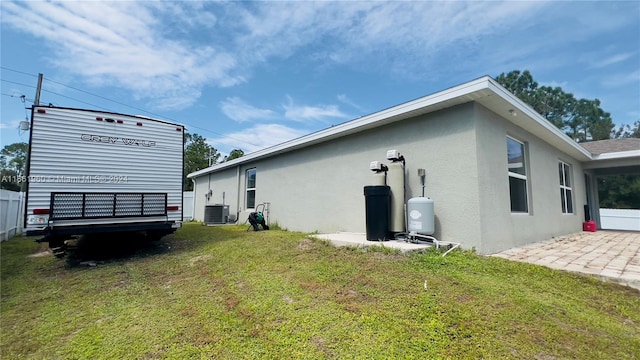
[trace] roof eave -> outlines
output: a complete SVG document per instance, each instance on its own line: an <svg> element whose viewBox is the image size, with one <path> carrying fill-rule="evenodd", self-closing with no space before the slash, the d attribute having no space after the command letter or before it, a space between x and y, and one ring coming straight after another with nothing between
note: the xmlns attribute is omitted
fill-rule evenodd
<svg viewBox="0 0 640 360"><path fill-rule="evenodd" d="M407 118L439 110L472 101L477 101L481 103L491 94L497 94L503 101L499 109L489 108L516 125L535 134L553 146L565 152L581 161L587 161L593 159L590 153L514 95L509 92L496 81L488 76L484 76L466 83L368 115L307 135L267 148L246 155L240 158L219 164L188 174L187 178L193 178L267 157L305 147L361 131L389 124ZM531 122L516 121L514 117L509 113L511 109L531 120Z"/></svg>
<svg viewBox="0 0 640 360"><path fill-rule="evenodd" d="M487 89L490 79L488 75L475 80L417 99L368 115L307 135L264 149L246 155L232 161L219 164L188 174L187 178L192 178L253 161L266 157L323 142L367 129L373 128L388 124L421 114L453 106L474 100L472 95Z"/></svg>
<svg viewBox="0 0 640 360"><path fill-rule="evenodd" d="M640 158L640 150L632 150L628 151L614 152L605 153L594 155L592 161L597 162L595 161L614 160L621 159L636 158Z"/></svg>
<svg viewBox="0 0 640 360"><path fill-rule="evenodd" d="M496 81L490 78L489 83L489 89L504 100L505 105L498 114L514 124L532 133L546 142L580 161L588 161L592 159L592 154L563 132L528 105L503 87ZM518 119L523 116L533 121L527 122L523 122ZM516 112L512 114L511 110Z"/></svg>

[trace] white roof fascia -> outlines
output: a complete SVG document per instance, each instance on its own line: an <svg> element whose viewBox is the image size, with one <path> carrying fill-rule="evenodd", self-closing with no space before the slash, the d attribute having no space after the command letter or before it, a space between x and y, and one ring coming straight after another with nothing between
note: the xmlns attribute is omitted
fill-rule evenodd
<svg viewBox="0 0 640 360"><path fill-rule="evenodd" d="M594 155L592 161L585 162L582 167L586 170L595 169L601 169L613 167L640 166L640 150L630 150L628 151L612 152Z"/></svg>
<svg viewBox="0 0 640 360"><path fill-rule="evenodd" d="M534 110L527 104L511 93L496 81L489 77L489 88L495 93L511 104L520 112L535 121L546 130L559 138L575 150L582 154L589 160L593 159L592 154L545 118Z"/></svg>
<svg viewBox="0 0 640 360"><path fill-rule="evenodd" d="M357 130L378 126L395 121L400 120L402 115L467 95L480 90L487 89L491 77L485 76L478 79L408 102L325 129L267 148L254 152L228 162L219 164L188 174L188 179L248 162L279 153L290 151L296 148L307 146L351 133Z"/></svg>
<svg viewBox="0 0 640 360"><path fill-rule="evenodd" d="M640 157L640 150L628 150L630 151L612 152L606 153L595 155L594 155L592 160L595 161L609 160L622 159L637 157Z"/></svg>

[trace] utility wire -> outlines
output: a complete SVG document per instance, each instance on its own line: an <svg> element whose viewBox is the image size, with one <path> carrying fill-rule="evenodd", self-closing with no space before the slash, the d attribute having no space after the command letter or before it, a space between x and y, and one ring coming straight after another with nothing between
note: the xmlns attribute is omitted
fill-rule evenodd
<svg viewBox="0 0 640 360"><path fill-rule="evenodd" d="M64 98L66 98L72 100L88 105L99 108L106 111L109 111L109 109L90 103L77 99L70 97L51 91L43 89L41 90L44 92L50 93ZM45 102L46 104L46 101L42 101L40 102Z"/></svg>
<svg viewBox="0 0 640 360"><path fill-rule="evenodd" d="M2 79L0 80L3 82L5 82L13 84L18 85L24 86L32 88L36 88L36 86L25 84L8 80Z"/></svg>
<svg viewBox="0 0 640 360"><path fill-rule="evenodd" d="M94 94L84 90L65 84L59 82L45 77L44 80L60 85L64 86L83 93L96 97L115 103L124 106L156 116L163 117L162 115L156 114L153 113L143 109L133 106L114 100L105 97L100 95Z"/></svg>
<svg viewBox="0 0 640 360"><path fill-rule="evenodd" d="M24 101L21 101L24 103L25 100L31 102L33 102L33 99L27 98L26 97L24 94L20 94L19 96L14 93L15 94L0 93L2 95L14 98L19 98Z"/></svg>
<svg viewBox="0 0 640 360"><path fill-rule="evenodd" d="M29 112L28 114L25 102L27 101L31 102L34 100L26 98L26 95L22 94L18 95L17 97L16 92L12 93L14 94L0 93L1 95L6 96L13 98L19 98L22 103L25 104L24 111L25 109L25 121L28 121L29 117ZM23 140L22 136L24 132L21 130L20 126L17 126L18 134L18 135L22 141Z"/></svg>
<svg viewBox="0 0 640 360"><path fill-rule="evenodd" d="M124 106L141 111L154 116L162 119L166 119L172 121L176 123L180 123L180 121L171 118L166 116L149 111L114 100L105 97L100 95L94 94L84 90L76 88L72 86L55 81L45 77L45 80L73 89L77 91L109 101ZM207 129L193 125L187 125L190 127L198 129L205 131L227 138L243 143L253 146L257 146L257 145L226 135Z"/></svg>
<svg viewBox="0 0 640 360"><path fill-rule="evenodd" d="M19 98L22 103L25 104L24 108L25 112L25 119L29 119L29 115L26 107L26 101L32 102L35 100L27 98L26 95L20 93L20 95L18 96L16 96L16 92L15 92L11 94L3 93L1 93L2 95L7 96L13 98Z"/></svg>
<svg viewBox="0 0 640 360"><path fill-rule="evenodd" d="M166 119L176 123L181 123L181 121L146 110L99 95L53 80L45 77L45 80L86 94L92 96L96 97L130 108L158 117L162 119ZM243 143L249 145L257 147L257 145L230 136L197 126L184 123L189 127L212 133L216 135ZM101 109L108 111L108 109L73 98L43 89L44 92L48 92L62 97L83 103L88 105L95 106ZM31 76L37 78L37 75L35 75L6 67L0 66L1 69L14 72L25 75ZM37 88L35 86L19 83L3 79L2 81L32 88Z"/></svg>
<svg viewBox="0 0 640 360"><path fill-rule="evenodd" d="M35 77L37 78L38 76L33 74L17 70L8 68L3 66L0 66L0 70L1 69L17 73L30 76Z"/></svg>

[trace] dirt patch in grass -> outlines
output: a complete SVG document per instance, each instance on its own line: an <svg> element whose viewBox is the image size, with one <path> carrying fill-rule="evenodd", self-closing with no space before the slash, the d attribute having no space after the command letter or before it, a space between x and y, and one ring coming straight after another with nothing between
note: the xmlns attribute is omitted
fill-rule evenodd
<svg viewBox="0 0 640 360"><path fill-rule="evenodd" d="M212 258L212 255L206 254L205 255L201 255L194 257L189 260L189 265L192 266L201 265L205 265L206 262Z"/></svg>
<svg viewBox="0 0 640 360"><path fill-rule="evenodd" d="M28 257L37 258L52 256L53 254L48 250L43 250L45 251L40 251L33 254L28 255Z"/></svg>
<svg viewBox="0 0 640 360"><path fill-rule="evenodd" d="M298 244L297 248L302 251L308 251L314 248L312 239L306 238L304 239L302 239Z"/></svg>

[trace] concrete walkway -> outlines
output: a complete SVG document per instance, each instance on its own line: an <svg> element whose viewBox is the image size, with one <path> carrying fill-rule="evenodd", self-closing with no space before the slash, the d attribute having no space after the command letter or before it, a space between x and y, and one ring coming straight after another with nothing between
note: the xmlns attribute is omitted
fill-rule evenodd
<svg viewBox="0 0 640 360"><path fill-rule="evenodd" d="M341 233L325 234L320 234L312 235L313 237L324 240L329 240L335 247L348 246L360 248L375 246L387 247L400 250L402 252L424 250L432 245L410 243L398 240L380 241L382 242L374 241L366 241L366 234L362 233L358 233L340 232Z"/></svg>
<svg viewBox="0 0 640 360"><path fill-rule="evenodd" d="M604 280L616 282L640 290L640 232L604 231L599 231L594 233L584 232L556 238L543 242L512 249L492 255L516 261L537 264L551 268L596 276Z"/></svg>

